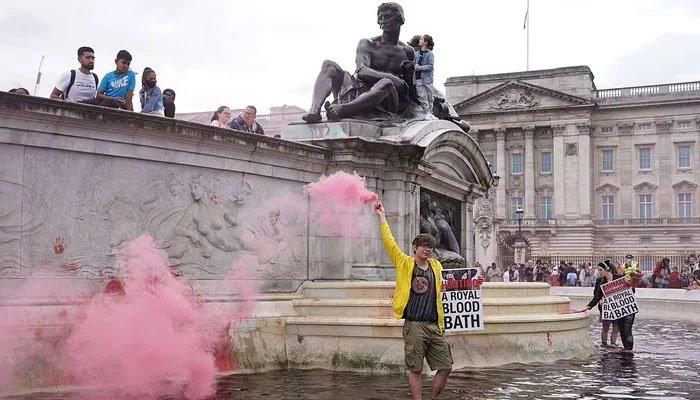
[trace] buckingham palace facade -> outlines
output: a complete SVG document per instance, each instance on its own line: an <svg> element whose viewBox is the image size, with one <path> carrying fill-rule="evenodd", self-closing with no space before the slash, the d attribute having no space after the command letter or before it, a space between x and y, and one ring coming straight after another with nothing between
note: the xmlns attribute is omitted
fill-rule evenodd
<svg viewBox="0 0 700 400"><path fill-rule="evenodd" d="M472 125L472 134L500 180L487 199L479 200L474 209L474 255L483 264L508 255L517 236L527 241L529 257L563 254L670 252L685 253L700 249L700 194L697 187L700 182L700 82L692 82L606 89L597 89L590 69L586 65L545 70L448 78L446 83L447 97L461 116Z"/></svg>

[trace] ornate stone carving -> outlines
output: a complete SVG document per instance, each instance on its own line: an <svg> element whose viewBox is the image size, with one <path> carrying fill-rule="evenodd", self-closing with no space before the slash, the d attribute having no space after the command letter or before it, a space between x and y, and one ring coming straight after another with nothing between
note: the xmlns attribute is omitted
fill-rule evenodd
<svg viewBox="0 0 700 400"><path fill-rule="evenodd" d="M643 193L650 193L656 190L657 186L651 183L647 182L643 182L641 183L636 185L632 188L636 191L634 192Z"/></svg>
<svg viewBox="0 0 700 400"><path fill-rule="evenodd" d="M662 121L656 122L656 128L658 133L671 133L672 131L673 125L673 121L669 120L666 120Z"/></svg>
<svg viewBox="0 0 700 400"><path fill-rule="evenodd" d="M591 132L591 125L590 123L587 123L583 124L577 124L577 130L580 135L589 135Z"/></svg>
<svg viewBox="0 0 700 400"><path fill-rule="evenodd" d="M564 135L566 127L564 124L556 124L552 126L552 133L553 137L560 137Z"/></svg>
<svg viewBox="0 0 700 400"><path fill-rule="evenodd" d="M566 145L565 154L568 156L572 156L577 154L577 144L575 143L566 143Z"/></svg>
<svg viewBox="0 0 700 400"><path fill-rule="evenodd" d="M624 135L628 135L633 133L634 129L634 124L632 123L622 123L617 125L619 134Z"/></svg>
<svg viewBox="0 0 700 400"><path fill-rule="evenodd" d="M697 186L698 185L694 183L686 180L682 180L672 185L673 188L677 190L681 189L684 190L694 190Z"/></svg>
<svg viewBox="0 0 700 400"><path fill-rule="evenodd" d="M605 194L612 194L618 191L620 187L610 184L611 183L606 183L594 189L598 192Z"/></svg>
<svg viewBox="0 0 700 400"><path fill-rule="evenodd" d="M453 265L462 265L465 261L460 253L459 238L460 229L458 220L460 213L460 204L421 188L420 199L420 232L432 234L436 239L436 245L435 252L439 260L444 264Z"/></svg>
<svg viewBox="0 0 700 400"><path fill-rule="evenodd" d="M15 182L0 179L0 277L19 277L20 271L20 265L24 264L21 254L19 241L21 237L36 234L43 230L50 215L50 207L45 197L38 191L31 187ZM63 245L63 241L51 243L51 247L60 248L54 246Z"/></svg>
<svg viewBox="0 0 700 400"><path fill-rule="evenodd" d="M490 218L486 217L483 217L477 220L478 232L479 232L480 244L485 252L490 245L492 232L492 222Z"/></svg>
<svg viewBox="0 0 700 400"><path fill-rule="evenodd" d="M553 196L554 190L552 186L547 184L545 184L539 186L535 188L535 192L540 196Z"/></svg>
<svg viewBox="0 0 700 400"><path fill-rule="evenodd" d="M491 108L503 110L512 109L520 109L533 107L539 104L540 100L535 97L530 90L522 88L519 89L513 88L501 94L496 100L491 103Z"/></svg>

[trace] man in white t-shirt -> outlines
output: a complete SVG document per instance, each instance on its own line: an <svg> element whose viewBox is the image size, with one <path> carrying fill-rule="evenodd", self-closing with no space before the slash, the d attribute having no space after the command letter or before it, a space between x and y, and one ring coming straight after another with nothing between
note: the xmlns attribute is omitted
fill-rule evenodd
<svg viewBox="0 0 700 400"><path fill-rule="evenodd" d="M90 71L94 68L94 49L84 46L78 49L78 60L80 64L80 69L68 71L62 74L50 96L52 99L93 104L99 104L99 101L96 97L98 82L98 76Z"/></svg>

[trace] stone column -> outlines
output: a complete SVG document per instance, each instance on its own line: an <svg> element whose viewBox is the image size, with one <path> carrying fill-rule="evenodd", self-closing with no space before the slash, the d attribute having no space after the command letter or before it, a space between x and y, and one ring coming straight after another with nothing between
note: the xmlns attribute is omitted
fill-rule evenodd
<svg viewBox="0 0 700 400"><path fill-rule="evenodd" d="M659 177L671 177L677 165L676 154L670 133L672 133L672 121L658 121L656 125L657 138L655 148L651 151L654 153L653 160L658 160L658 164L653 166L655 175L652 179ZM662 178L656 181L658 188L653 197L653 216L659 218L670 218L676 216L673 212L676 199L671 180ZM655 169L658 168L658 173Z"/></svg>
<svg viewBox="0 0 700 400"><path fill-rule="evenodd" d="M466 209L464 221L466 226L465 238L461 241L465 244L464 255L468 265L473 267L475 259L473 237L471 236L475 233L474 229L473 216L473 199L468 199L462 204Z"/></svg>
<svg viewBox="0 0 700 400"><path fill-rule="evenodd" d="M579 218L586 219L591 219L591 201L592 197L591 190L591 182L594 172L590 169L592 168L591 149L591 140L590 136L591 124L577 124L578 136L578 170L579 184L578 188L579 196Z"/></svg>
<svg viewBox="0 0 700 400"><path fill-rule="evenodd" d="M526 219L533 219L536 217L535 208L535 177L536 175L534 157L534 126L525 126L523 128L525 139L525 145L524 176L525 180L524 217Z"/></svg>
<svg viewBox="0 0 700 400"><path fill-rule="evenodd" d="M563 219L565 214L564 205L565 194L564 191L564 159L565 155L564 142L564 136L565 126L560 124L553 126L553 180L554 184L553 197L553 204L555 216L556 219Z"/></svg>
<svg viewBox="0 0 700 400"><path fill-rule="evenodd" d="M497 145L496 164L497 173L500 178L496 193L496 213L500 219L508 219L508 213L506 207L506 189L509 179L509 172L506 163L505 136L506 133L505 128L496 128L495 133L496 133Z"/></svg>
<svg viewBox="0 0 700 400"><path fill-rule="evenodd" d="M614 167L620 189L617 193L616 202L616 214L619 209L619 215L615 214L617 219L628 219L634 217L634 204L635 198L633 190L634 181L633 177L635 176L637 167L636 150L631 136L633 132L633 124L619 124L617 127L619 138L619 145L616 151L616 162Z"/></svg>

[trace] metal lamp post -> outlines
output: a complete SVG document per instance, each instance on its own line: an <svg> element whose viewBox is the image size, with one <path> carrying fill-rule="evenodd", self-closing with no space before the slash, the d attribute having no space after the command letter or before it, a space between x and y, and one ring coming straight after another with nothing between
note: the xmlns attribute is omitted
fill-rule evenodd
<svg viewBox="0 0 700 400"><path fill-rule="evenodd" d="M514 259L515 263L520 264L525 263L525 250L526 244L523 239L521 226L522 228L523 212L524 214L522 207L518 207L515 212L518 224L518 231L515 243L514 244Z"/></svg>

